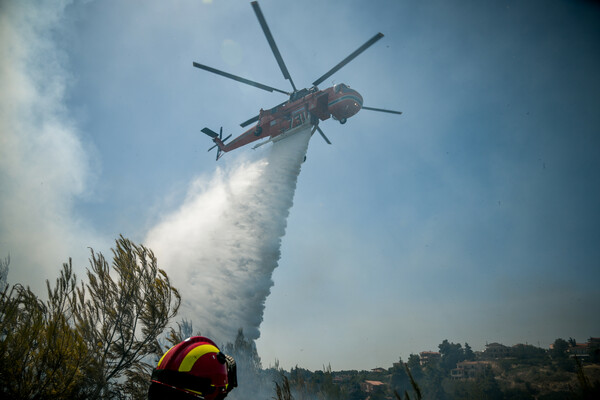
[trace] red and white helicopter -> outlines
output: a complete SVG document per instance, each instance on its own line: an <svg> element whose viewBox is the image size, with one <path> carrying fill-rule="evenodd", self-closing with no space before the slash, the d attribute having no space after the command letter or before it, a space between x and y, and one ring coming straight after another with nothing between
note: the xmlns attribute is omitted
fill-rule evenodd
<svg viewBox="0 0 600 400"><path fill-rule="evenodd" d="M192 66L271 92L276 91L290 96L288 100L268 110L261 109L258 115L240 124L242 128L256 122L255 125L227 144L224 143L232 135L222 138L222 127L219 133L204 127L201 131L211 137L215 144L209 151L217 147L217 161L224 153L261 139L269 139L255 145L256 148L272 141L278 141L293 134L308 126L312 126L312 135L316 129L327 143L332 144L318 125L319 121L324 121L331 117L343 124L361 109L397 114L402 112L363 106L363 98L358 92L343 83L337 84L322 91L316 87L384 36L381 32L377 34L322 76L312 83L313 87L298 90L295 85L290 75L278 49L257 1L253 1L251 4L285 79L290 81L293 91L289 92L272 87L194 62Z"/></svg>

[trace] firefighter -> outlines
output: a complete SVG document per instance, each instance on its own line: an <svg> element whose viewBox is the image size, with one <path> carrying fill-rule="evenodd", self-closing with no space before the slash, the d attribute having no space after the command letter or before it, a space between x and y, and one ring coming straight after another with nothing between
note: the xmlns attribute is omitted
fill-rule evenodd
<svg viewBox="0 0 600 400"><path fill-rule="evenodd" d="M223 400L231 390L237 386L236 362L233 357L223 354L213 341L203 336L191 337L169 349L162 357L157 366L153 371L148 396L150 400L166 399L173 400L183 399L196 400Z"/></svg>

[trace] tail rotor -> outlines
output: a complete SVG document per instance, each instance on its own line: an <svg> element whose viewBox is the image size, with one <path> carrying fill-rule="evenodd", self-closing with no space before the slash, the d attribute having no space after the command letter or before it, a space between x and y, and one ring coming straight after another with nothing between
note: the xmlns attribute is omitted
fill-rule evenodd
<svg viewBox="0 0 600 400"><path fill-rule="evenodd" d="M233 135L229 135L223 140L222 134L223 128L221 127L218 134L209 128L205 127L201 131L212 138L215 143L216 144L207 150L210 151L216 147L217 149L217 154L216 159L219 159L223 150L224 142L229 139Z"/></svg>

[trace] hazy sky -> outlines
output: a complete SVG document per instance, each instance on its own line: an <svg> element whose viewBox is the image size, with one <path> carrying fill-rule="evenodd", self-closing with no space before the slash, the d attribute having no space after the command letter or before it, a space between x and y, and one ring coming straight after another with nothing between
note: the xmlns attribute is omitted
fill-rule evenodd
<svg viewBox="0 0 600 400"><path fill-rule="evenodd" d="M265 367L279 359L281 366L317 369L330 363L333 370L388 367L400 357L437 347L445 338L483 351L486 342L528 343L547 347L556 337L581 340L600 335L600 177L600 24L600 5L586 1L261 1L260 5L296 86L304 88L378 32L386 36L323 84L346 82L362 94L366 106L403 110L402 116L362 111L343 125L331 120L320 124L334 145L313 136L301 171L257 345ZM194 60L283 90L288 88L248 1L189 1L0 1L0 10L0 257L11 256L9 282L26 282L41 292L44 279L55 279L62 263L71 255L80 274L86 266L89 247L106 252L119 233L140 243L157 223L180 207L191 184L269 150L244 148L215 162L208 138L199 131L205 126L239 135L239 123L285 100L285 95L268 93L191 67Z"/></svg>

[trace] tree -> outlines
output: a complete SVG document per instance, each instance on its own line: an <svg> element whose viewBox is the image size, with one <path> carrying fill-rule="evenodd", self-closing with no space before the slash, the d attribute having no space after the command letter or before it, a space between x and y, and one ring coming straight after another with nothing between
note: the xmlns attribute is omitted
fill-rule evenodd
<svg viewBox="0 0 600 400"><path fill-rule="evenodd" d="M448 372L452 369L456 368L456 364L461 361L465 361L465 354L460 343L450 343L446 338L438 347L440 351L441 355L440 367L446 372Z"/></svg>
<svg viewBox="0 0 600 400"><path fill-rule="evenodd" d="M224 346L223 350L226 354L230 355L235 359L237 368L237 375L238 385L244 388L244 392L233 390L228 396L228 398L236 399L255 398L260 397L260 393L264 390L266 384L261 368L261 360L258 354L254 340L244 338L243 328L239 328L235 343L228 343Z"/></svg>
<svg viewBox="0 0 600 400"><path fill-rule="evenodd" d="M551 355L553 359L562 359L567 357L567 351L569 347L569 346L568 342L561 338L557 338L559 339L556 339L552 346Z"/></svg>
<svg viewBox="0 0 600 400"><path fill-rule="evenodd" d="M423 384L421 385L423 394L423 398L427 400L444 400L448 399L448 395L446 393L444 389L443 383L444 379L444 375L441 369L436 366L432 368L427 368L425 371L425 379Z"/></svg>
<svg viewBox="0 0 600 400"><path fill-rule="evenodd" d="M315 388L314 386L315 382L317 373L312 373L308 370L301 368L299 368L296 364L296 368L291 368L290 373L290 383L293 391L294 391L297 400L305 400L314 397Z"/></svg>
<svg viewBox="0 0 600 400"><path fill-rule="evenodd" d="M342 395L341 391L339 386L333 382L333 378L332 369L330 364L327 366L323 366L323 379L320 386L319 391L320 397L330 400L340 399Z"/></svg>
<svg viewBox="0 0 600 400"><path fill-rule="evenodd" d="M409 370L407 364L403 363L402 358L400 358L398 363L394 364L393 368L391 370L390 385L392 390L397 393L403 393L407 392L411 385L411 380L409 376Z"/></svg>
<svg viewBox="0 0 600 400"><path fill-rule="evenodd" d="M470 361L476 360L475 359L475 354L472 350L472 349L467 342L466 344L465 342L464 353L465 360Z"/></svg>
<svg viewBox="0 0 600 400"><path fill-rule="evenodd" d="M85 397L85 390L83 373L90 361L82 338L71 322L70 304L75 293L76 281L70 262L64 266L55 288L51 288L47 281L49 300L44 304L30 289L18 284L4 290L1 294L0 305L0 392L4 398L18 399L43 398L65 399Z"/></svg>
<svg viewBox="0 0 600 400"><path fill-rule="evenodd" d="M421 389L411 371L408 365L408 363L404 364L405 369L410 381L412 389L413 389L414 395L417 400L421 400L422 396ZM409 394L407 389L404 393L405 395L405 400L409 400L410 398ZM396 397L400 400L400 397L397 392L395 392Z"/></svg>
<svg viewBox="0 0 600 400"><path fill-rule="evenodd" d="M156 258L151 250L141 245L137 245L121 236L116 241L116 249L112 249L113 255L112 268L116 274L116 280L111 275L111 268L101 253L96 254L92 249L91 268L87 272L88 284L77 289L77 300L74 314L77 326L87 344L92 360L90 367L92 398L107 398L124 388L117 382L129 370L129 378L134 378L145 371L150 371L151 367L143 362L143 357L160 351L157 339L177 312L181 299L177 290L172 286L166 273L158 267Z"/></svg>
<svg viewBox="0 0 600 400"><path fill-rule="evenodd" d="M157 339L179 307L180 297L176 289L171 286L165 272L158 269L156 259L150 250L120 237L114 251L113 269L115 277L111 276L111 269L103 256L92 251L91 268L87 272L88 283L78 286L76 277L72 272L71 260L65 264L54 287L47 281L48 301L42 301L29 289L17 284L0 292L0 393L4 398L21 399L59 399L108 398L117 392L119 396L146 397L150 366L143 362L143 358L153 353L157 346Z"/></svg>
<svg viewBox="0 0 600 400"><path fill-rule="evenodd" d="M237 335L234 343L229 343L225 345L225 353L232 355L235 359L237 364L246 365L248 370L255 372L259 371L261 368L261 360L256 349L256 346L253 340L245 338L242 327L240 328Z"/></svg>

